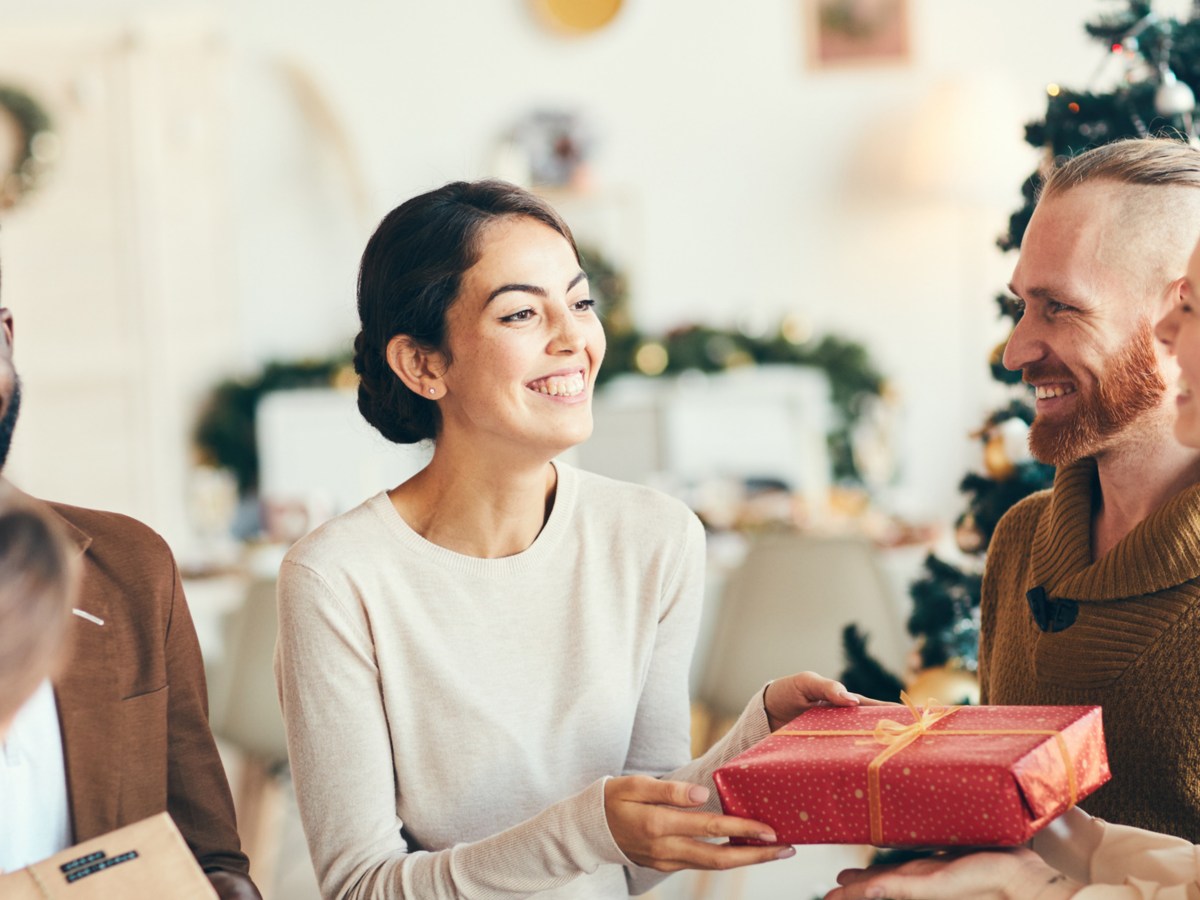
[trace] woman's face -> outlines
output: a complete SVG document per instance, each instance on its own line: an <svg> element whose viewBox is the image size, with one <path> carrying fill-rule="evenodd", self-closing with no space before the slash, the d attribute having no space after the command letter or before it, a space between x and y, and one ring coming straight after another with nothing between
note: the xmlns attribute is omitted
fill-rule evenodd
<svg viewBox="0 0 1200 900"><path fill-rule="evenodd" d="M1200 296L1197 292L1200 287L1200 244L1189 259L1186 282L1183 287L1181 301L1156 325L1155 334L1176 357L1181 371L1178 386L1174 432L1177 439L1186 446L1200 449Z"/></svg>
<svg viewBox="0 0 1200 900"><path fill-rule="evenodd" d="M446 394L438 401L442 418L439 446L462 440L481 451L531 453L549 458L586 439L592 432L591 400L595 379L605 353L605 339L584 275L567 240L555 230L532 218L516 216L495 221L484 228L480 259L463 276L460 294L447 313L447 342L451 361L441 378Z"/></svg>

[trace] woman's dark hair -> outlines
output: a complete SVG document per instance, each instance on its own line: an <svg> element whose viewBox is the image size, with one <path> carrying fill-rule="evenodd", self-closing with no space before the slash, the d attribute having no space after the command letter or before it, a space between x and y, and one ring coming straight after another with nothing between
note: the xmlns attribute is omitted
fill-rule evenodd
<svg viewBox="0 0 1200 900"><path fill-rule="evenodd" d="M412 392L390 368L385 355L389 341L397 335L407 335L421 347L442 352L449 360L446 344L446 314L460 292L462 275L480 259L480 235L487 224L508 217L530 217L561 233L579 258L574 239L566 223L544 200L514 185L494 179L471 182L454 182L404 202L384 218L368 242L360 264L357 298L361 329L354 342L354 368L359 376L358 407L364 418L391 442L406 444L436 437L441 425L436 402Z"/></svg>

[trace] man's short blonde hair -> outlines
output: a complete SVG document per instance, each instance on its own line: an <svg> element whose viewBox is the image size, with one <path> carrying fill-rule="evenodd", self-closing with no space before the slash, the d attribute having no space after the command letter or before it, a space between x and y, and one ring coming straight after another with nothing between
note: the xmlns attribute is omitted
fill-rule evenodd
<svg viewBox="0 0 1200 900"><path fill-rule="evenodd" d="M1110 263L1127 271L1131 290L1154 302L1171 283L1185 274L1188 260L1200 236L1200 156L1200 149L1182 140L1160 137L1125 139L1096 147L1066 161L1047 176L1038 197L1038 205L1081 187L1107 193L1106 204L1113 227L1119 231L1108 250ZM1155 306L1146 312L1156 316Z"/></svg>
<svg viewBox="0 0 1200 900"><path fill-rule="evenodd" d="M1096 147L1068 160L1048 175L1040 191L1039 201L1089 182L1104 180L1128 185L1151 186L1183 186L1200 188L1200 149L1182 140L1159 137L1123 139Z"/></svg>

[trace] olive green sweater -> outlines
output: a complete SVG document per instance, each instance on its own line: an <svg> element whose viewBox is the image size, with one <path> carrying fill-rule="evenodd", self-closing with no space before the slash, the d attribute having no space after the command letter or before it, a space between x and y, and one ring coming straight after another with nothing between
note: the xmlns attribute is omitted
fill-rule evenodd
<svg viewBox="0 0 1200 900"><path fill-rule="evenodd" d="M1099 560L1091 560L1091 520L1099 489L1094 460L1084 460L1058 470L1053 489L1035 494L1013 507L1000 522L990 544L982 591L980 665L983 702L994 704L1101 705L1113 780L1081 804L1087 811L1110 821L1163 832L1200 843L1200 485L1193 486L1146 518ZM1034 622L1025 592L1041 585L1049 597L1078 601L1078 616L1073 625L1057 633L1043 633Z"/></svg>

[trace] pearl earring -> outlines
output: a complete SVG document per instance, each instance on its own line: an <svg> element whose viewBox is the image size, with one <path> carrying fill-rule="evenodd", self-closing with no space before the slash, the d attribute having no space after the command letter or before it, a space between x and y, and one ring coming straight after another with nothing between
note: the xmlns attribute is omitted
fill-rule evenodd
<svg viewBox="0 0 1200 900"><path fill-rule="evenodd" d="M436 388L429 388L427 392L431 395L435 395L436 393Z"/></svg>

